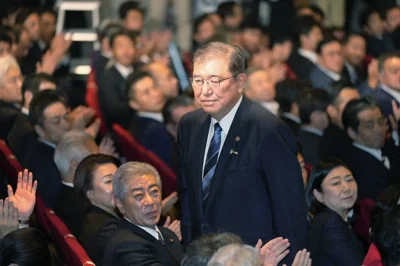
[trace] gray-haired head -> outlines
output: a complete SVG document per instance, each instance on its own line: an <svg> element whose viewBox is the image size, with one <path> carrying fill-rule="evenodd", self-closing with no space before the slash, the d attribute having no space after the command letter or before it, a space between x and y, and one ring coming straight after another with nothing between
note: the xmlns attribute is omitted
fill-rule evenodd
<svg viewBox="0 0 400 266"><path fill-rule="evenodd" d="M209 262L207 266L262 266L261 259L259 253L255 248L248 245L231 244L221 248L217 251Z"/></svg>
<svg viewBox="0 0 400 266"><path fill-rule="evenodd" d="M97 153L98 148L92 136L87 134L82 131L69 131L62 136L60 140L57 144L54 155L54 161L60 173L61 177L64 181L71 182L73 181L74 174L74 168L70 168L73 161L76 168L81 161L88 156L92 154Z"/></svg>
<svg viewBox="0 0 400 266"><path fill-rule="evenodd" d="M0 87L2 86L3 78L9 69L14 68L20 70L20 69L19 65L14 57L10 55L5 55L7 56L0 57Z"/></svg>
<svg viewBox="0 0 400 266"><path fill-rule="evenodd" d="M161 190L162 185L160 175L154 167L149 164L140 162L127 162L119 167L114 176L113 183L113 190L114 196L118 199L122 201L126 194L128 189L127 185L128 181L132 179L139 178L145 175L151 175L155 177L158 184Z"/></svg>
<svg viewBox="0 0 400 266"><path fill-rule="evenodd" d="M220 57L222 56L229 57L229 63L228 68L232 75L236 76L245 72L245 56L242 48L238 46L225 43L221 42L211 42L197 49L193 55L193 59L194 63L200 62L200 63L210 59L211 58Z"/></svg>

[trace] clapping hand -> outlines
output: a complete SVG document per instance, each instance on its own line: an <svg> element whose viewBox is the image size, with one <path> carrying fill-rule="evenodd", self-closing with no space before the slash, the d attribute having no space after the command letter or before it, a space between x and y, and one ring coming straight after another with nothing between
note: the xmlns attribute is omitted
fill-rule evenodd
<svg viewBox="0 0 400 266"><path fill-rule="evenodd" d="M397 131L398 129L398 125L400 118L400 108L395 100L392 100L392 107L393 115L390 115L389 118L390 123L393 130Z"/></svg>
<svg viewBox="0 0 400 266"><path fill-rule="evenodd" d="M261 240L259 240L256 246L256 249L259 250L263 263L264 266L274 266L278 265L279 262L288 255L289 251L288 249L290 245L288 239L283 239L282 237L278 237L278 238L273 239L268 242L263 246Z"/></svg>
<svg viewBox="0 0 400 266"><path fill-rule="evenodd" d="M4 201L0 199L0 239L2 238L9 233L13 231L18 229L18 210L11 201L7 198Z"/></svg>
<svg viewBox="0 0 400 266"><path fill-rule="evenodd" d="M299 251L296 255L293 263L292 266L311 266L312 261L310 257L310 253L305 249ZM286 264L282 265L285 266L286 266Z"/></svg>
<svg viewBox="0 0 400 266"><path fill-rule="evenodd" d="M165 215L171 210L174 205L178 200L178 197L177 192L174 192L162 200L162 214Z"/></svg>
<svg viewBox="0 0 400 266"><path fill-rule="evenodd" d="M182 237L180 225L180 220L176 220L172 222L171 223L171 218L168 216L163 226L163 227L167 228L175 233L177 237L179 240L180 242L182 239Z"/></svg>
<svg viewBox="0 0 400 266"><path fill-rule="evenodd" d="M19 215L19 220L28 220L33 211L36 201L36 197L37 181L33 181L33 174L26 169L25 168L24 172L19 172L18 177L18 181L17 188L14 195L12 187L8 184L8 191L9 201L13 203L13 206L18 209Z"/></svg>
<svg viewBox="0 0 400 266"><path fill-rule="evenodd" d="M114 146L114 142L113 141L110 137L107 136L103 138L99 146L99 153L108 155L113 156L117 158L119 157L119 154L115 152L116 150Z"/></svg>

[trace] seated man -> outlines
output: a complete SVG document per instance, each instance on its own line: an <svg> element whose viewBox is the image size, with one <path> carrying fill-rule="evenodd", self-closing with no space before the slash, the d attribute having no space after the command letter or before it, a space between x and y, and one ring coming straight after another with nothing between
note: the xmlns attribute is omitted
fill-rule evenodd
<svg viewBox="0 0 400 266"><path fill-rule="evenodd" d="M161 112L164 105L164 97L160 90L156 86L152 76L147 72L137 71L127 78L126 88L130 107L137 112L131 124L128 128L131 132L143 146L153 152L168 165L172 165L172 156L173 140L169 135L163 122L163 118Z"/></svg>
<svg viewBox="0 0 400 266"><path fill-rule="evenodd" d="M350 101L344 109L342 117L343 127L353 142L351 149L343 155L342 160L347 163L358 185L358 199L369 198L375 200L388 185L393 184L398 184L399 170L398 149L391 139L386 140L387 132L387 120L376 103L371 98L363 98Z"/></svg>
<svg viewBox="0 0 400 266"><path fill-rule="evenodd" d="M178 96L179 92L178 85L178 81L174 75L171 69L159 62L154 62L145 66L143 69L144 70L149 72L153 78L156 84L156 85L161 91L165 98L166 99L173 98L177 96Z"/></svg>
<svg viewBox="0 0 400 266"><path fill-rule="evenodd" d="M328 104L328 95L324 90L318 89L305 90L300 97L299 102L300 117L303 123L298 133L297 139L302 148L302 154L304 157L305 162L314 166L318 164L320 160L319 150L320 148L320 142L323 135L324 131L328 125L328 118L326 112L326 108Z"/></svg>
<svg viewBox="0 0 400 266"><path fill-rule="evenodd" d="M114 175L113 184L113 189L115 204L123 217L116 225L115 222L108 224L103 228L103 232L108 233L110 237L104 253L103 266L121 265L164 265L179 266L182 258L182 247L176 235L168 229L156 226L160 219L161 209L161 180L159 175L155 168L145 163L133 162L129 162L121 166Z"/></svg>

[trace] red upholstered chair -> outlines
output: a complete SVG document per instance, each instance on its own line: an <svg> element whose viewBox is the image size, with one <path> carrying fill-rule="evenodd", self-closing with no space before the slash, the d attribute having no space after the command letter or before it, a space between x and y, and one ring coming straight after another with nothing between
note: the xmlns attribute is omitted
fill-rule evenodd
<svg viewBox="0 0 400 266"><path fill-rule="evenodd" d="M24 170L16 158L8 147L5 141L1 139L0 140L0 167L4 172L4 173L8 178L9 183L13 188L15 192L18 180L18 173Z"/></svg>
<svg viewBox="0 0 400 266"><path fill-rule="evenodd" d="M168 167L165 163L152 152L143 147L132 135L118 124L114 124L113 129L117 136L121 149L122 154L126 157L128 161L136 161L145 162L150 164L156 168L160 175L162 180L162 185L163 195L167 196L176 190L176 175L172 169Z"/></svg>
<svg viewBox="0 0 400 266"><path fill-rule="evenodd" d="M354 232L363 239L365 243L369 243L370 238L369 231L371 224L372 215L372 211L375 205L374 201L370 199L362 199L357 202L354 207L355 213L357 218L355 222L352 226Z"/></svg>
<svg viewBox="0 0 400 266"><path fill-rule="evenodd" d="M45 213L47 218L54 237L55 243L59 248L67 265L70 266L78 266L95 265L89 257L86 252L76 239L71 233L65 224L56 215L52 209L46 209Z"/></svg>
<svg viewBox="0 0 400 266"><path fill-rule="evenodd" d="M48 209L46 205L40 195L37 192L36 199L36 200L34 212L35 215L33 221L39 224L47 234L51 232L51 229L47 218L45 213L46 209Z"/></svg>

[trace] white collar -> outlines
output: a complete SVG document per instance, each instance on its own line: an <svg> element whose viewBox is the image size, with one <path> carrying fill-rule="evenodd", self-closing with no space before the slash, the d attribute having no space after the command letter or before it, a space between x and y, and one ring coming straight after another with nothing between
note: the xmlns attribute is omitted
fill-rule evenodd
<svg viewBox="0 0 400 266"><path fill-rule="evenodd" d="M371 148L366 146L359 143L353 142L353 146L354 146L370 154L380 161L382 161L382 151L379 149Z"/></svg>
<svg viewBox="0 0 400 266"><path fill-rule="evenodd" d="M319 64L317 64L317 67L323 72L335 81L339 81L341 78L340 74L338 74L330 70L326 69L326 68Z"/></svg>
<svg viewBox="0 0 400 266"><path fill-rule="evenodd" d="M161 123L165 122L164 121L163 118L162 113L150 112L138 112L138 116L152 119L157 121Z"/></svg>
<svg viewBox="0 0 400 266"><path fill-rule="evenodd" d="M56 148L56 144L53 143L44 139L40 138L38 138L38 142L39 141L55 149Z"/></svg>
<svg viewBox="0 0 400 266"><path fill-rule="evenodd" d="M302 126L301 129L310 133L312 133L319 136L323 136L323 131L320 130L316 128L308 126Z"/></svg>
<svg viewBox="0 0 400 266"><path fill-rule="evenodd" d="M61 180L61 183L66 186L73 188L74 187L73 183L67 182Z"/></svg>
<svg viewBox="0 0 400 266"><path fill-rule="evenodd" d="M355 72L355 67L348 62L349 61L344 61L344 65L349 69L349 71Z"/></svg>
<svg viewBox="0 0 400 266"><path fill-rule="evenodd" d="M396 101L400 103L400 92L396 91L397 90L392 89L385 85L381 83L381 86L382 90L383 90L389 94L393 97L394 97Z"/></svg>
<svg viewBox="0 0 400 266"><path fill-rule="evenodd" d="M292 120L298 124L301 124L302 122L300 118L288 112L283 112L281 116L289 119Z"/></svg>
<svg viewBox="0 0 400 266"><path fill-rule="evenodd" d="M124 66L121 64L117 62L116 61L114 65L118 71L123 77L125 80L133 71L133 67L128 67Z"/></svg>
<svg viewBox="0 0 400 266"><path fill-rule="evenodd" d="M156 239L159 240L159 233L163 239L163 237L161 233L157 226L154 227L154 229L152 228L141 226L134 223L129 220L128 218L124 217L127 221L137 226L143 230L145 231Z"/></svg>
<svg viewBox="0 0 400 266"><path fill-rule="evenodd" d="M299 54L308 59L313 63L316 64L318 63L318 56L316 52L308 50L302 49L304 48L299 48L298 51Z"/></svg>
<svg viewBox="0 0 400 266"><path fill-rule="evenodd" d="M26 115L29 115L29 109L25 107L21 107L21 112Z"/></svg>
<svg viewBox="0 0 400 266"><path fill-rule="evenodd" d="M212 129L214 126L218 121L223 131L226 135L227 137L230 128L241 102L242 102L243 96L241 96L239 100L226 116L225 116L219 121L212 117L211 122Z"/></svg>
<svg viewBox="0 0 400 266"><path fill-rule="evenodd" d="M259 104L275 115L277 115L279 110L279 108L280 106L278 102L274 101L267 101L269 102L261 101L263 102L259 102Z"/></svg>

